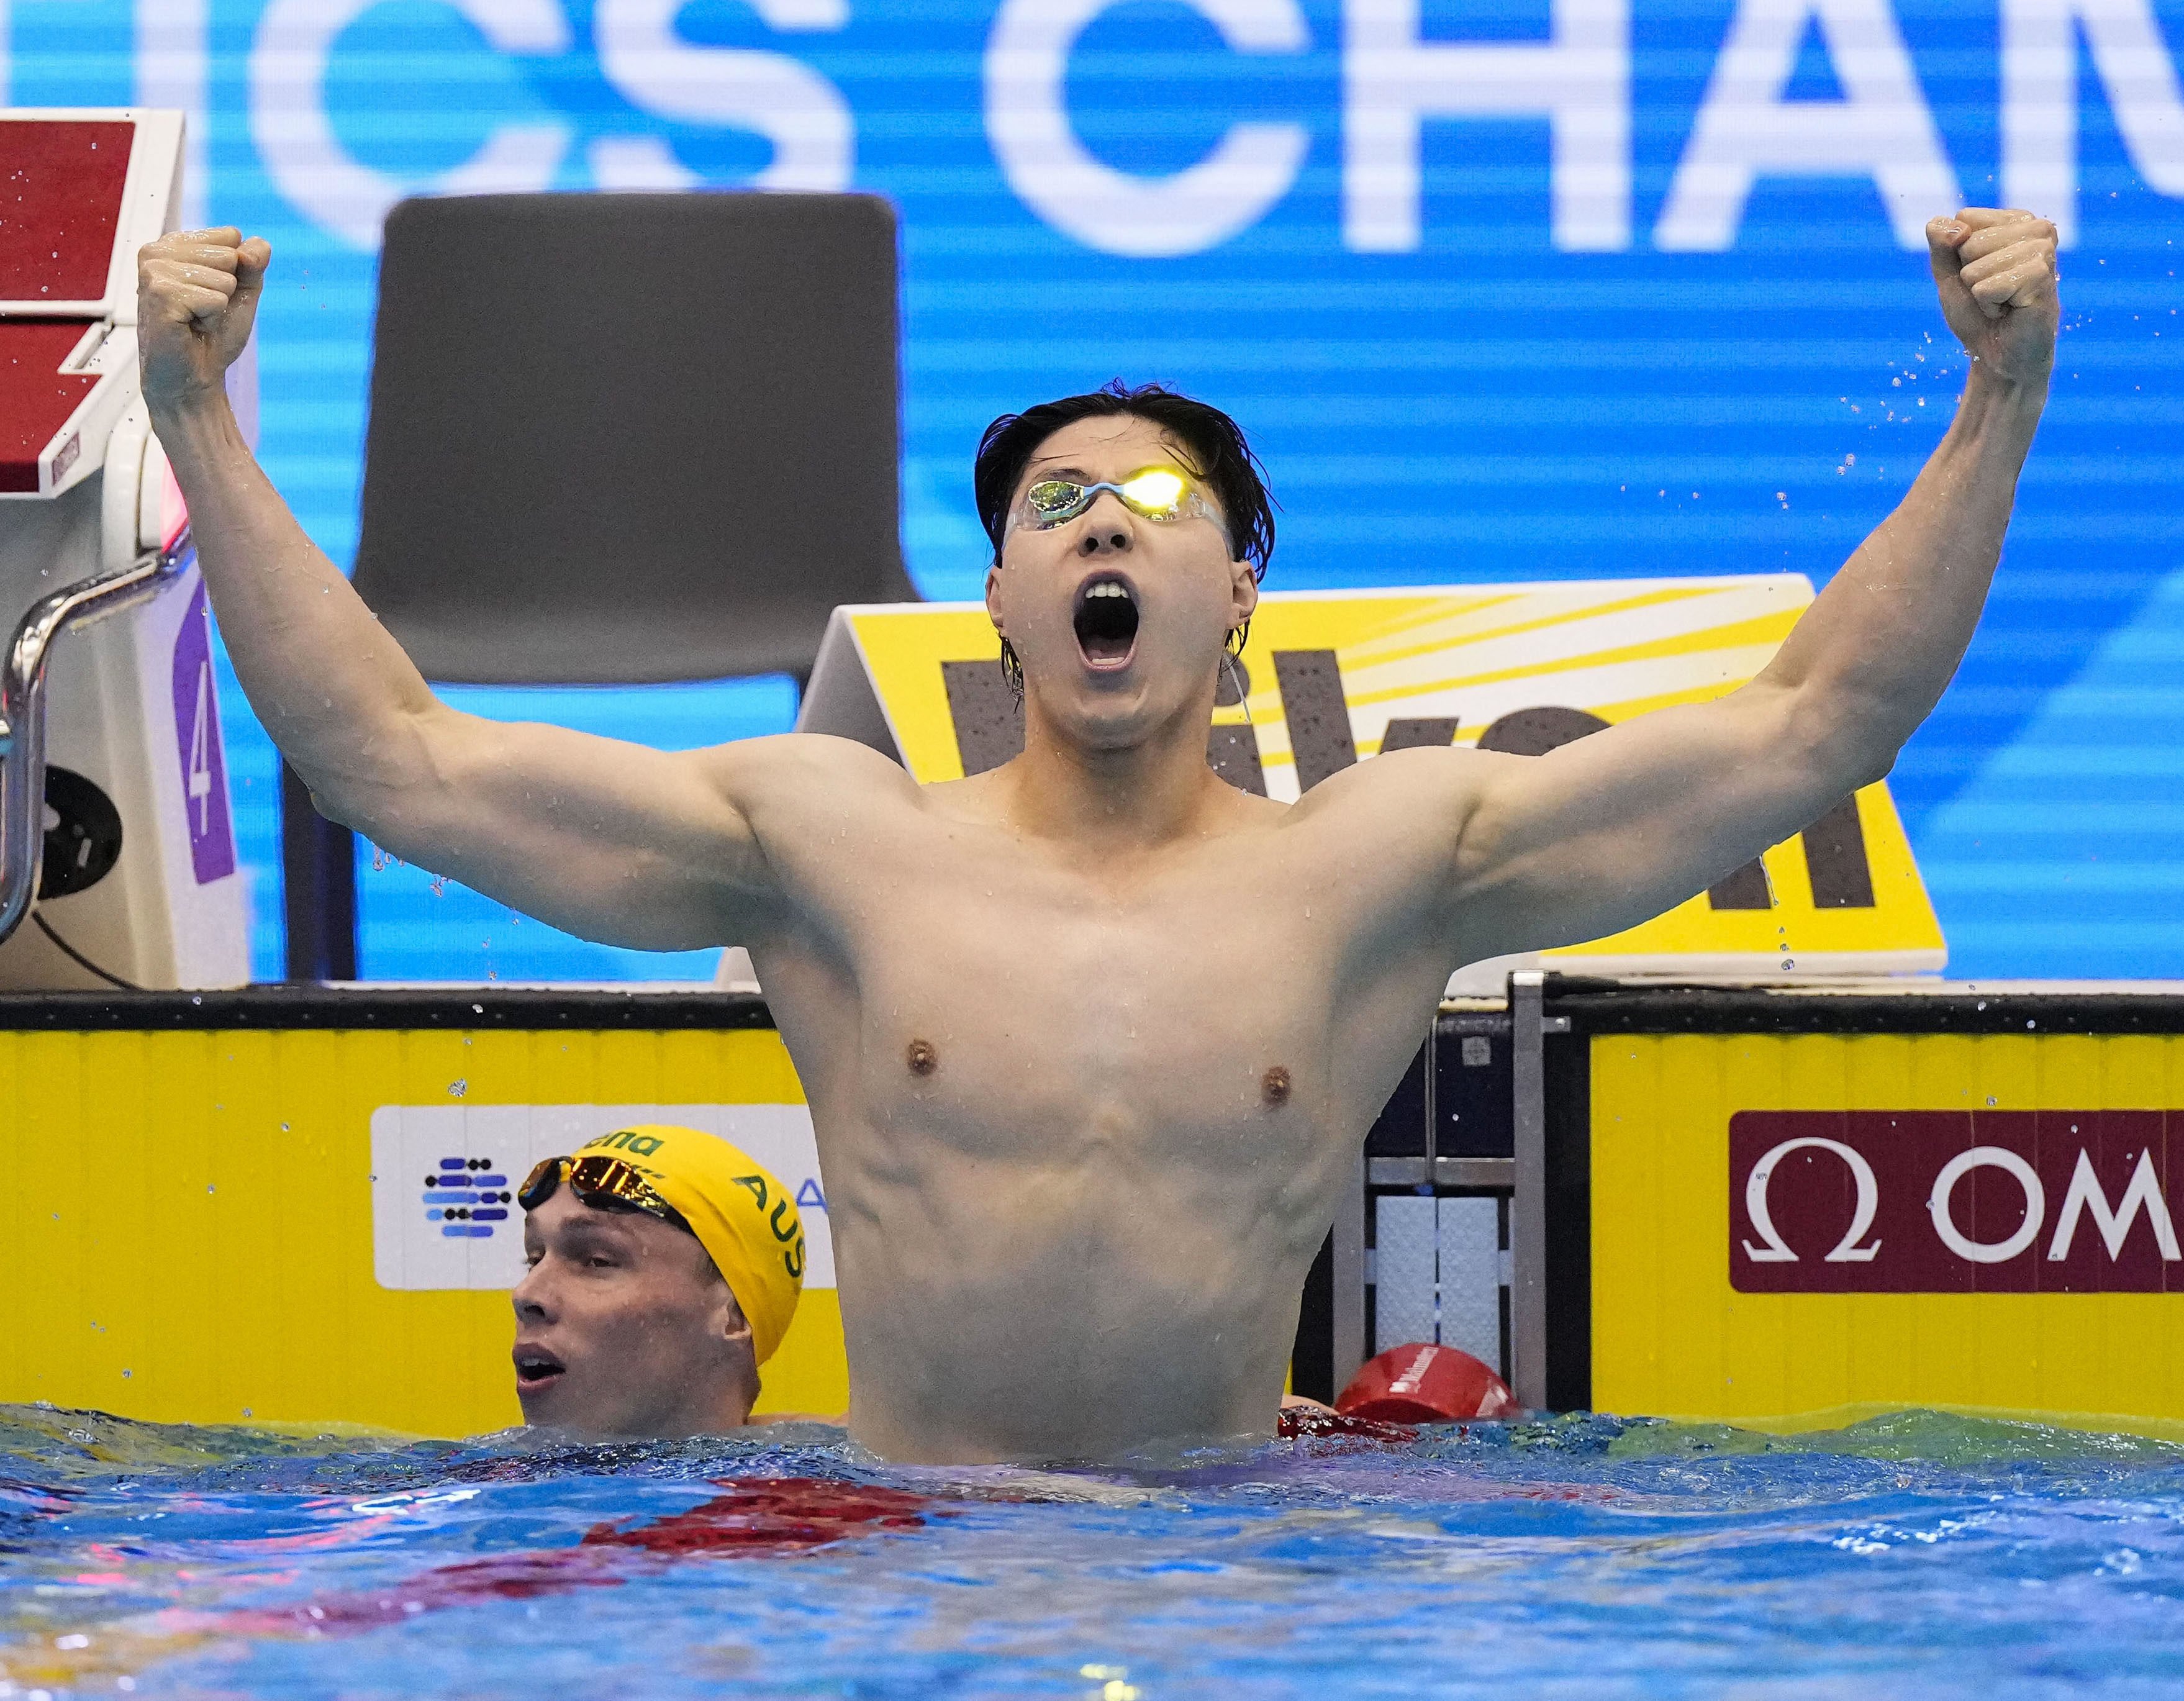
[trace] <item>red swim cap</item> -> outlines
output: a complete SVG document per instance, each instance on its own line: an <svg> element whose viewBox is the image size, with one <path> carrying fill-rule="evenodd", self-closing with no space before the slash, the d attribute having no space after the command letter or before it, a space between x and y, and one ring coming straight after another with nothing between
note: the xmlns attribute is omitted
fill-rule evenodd
<svg viewBox="0 0 2184 1701"><path fill-rule="evenodd" d="M1515 1416L1520 1409L1507 1384L1482 1361L1455 1347L1415 1342L1392 1348L1368 1361L1338 1397L1334 1406L1340 1414L1386 1422L1440 1423L1472 1419Z"/></svg>

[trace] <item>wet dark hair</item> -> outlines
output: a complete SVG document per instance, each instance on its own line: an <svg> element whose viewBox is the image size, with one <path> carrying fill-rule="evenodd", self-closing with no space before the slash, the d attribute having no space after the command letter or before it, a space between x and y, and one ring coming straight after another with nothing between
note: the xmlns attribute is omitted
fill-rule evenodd
<svg viewBox="0 0 2184 1701"><path fill-rule="evenodd" d="M1252 562L1254 579L1262 578L1275 541L1273 500L1265 485L1263 468L1239 426L1227 413L1155 383L1130 388L1118 378L1096 391L1045 403L996 418L984 431L976 457L973 488L978 512L999 563L1012 497L1025 469L1039 445L1061 428L1084 418L1132 415L1154 423L1180 448L1187 469L1204 482L1218 504L1227 527L1232 559Z"/></svg>

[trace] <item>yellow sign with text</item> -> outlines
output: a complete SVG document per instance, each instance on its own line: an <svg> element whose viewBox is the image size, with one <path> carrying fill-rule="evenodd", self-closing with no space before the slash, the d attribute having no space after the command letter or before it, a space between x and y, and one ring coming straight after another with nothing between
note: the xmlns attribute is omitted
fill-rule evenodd
<svg viewBox="0 0 2184 1701"><path fill-rule="evenodd" d="M515 1330L508 1291L522 1273L521 1212L501 1191L488 1210L439 1211L422 1199L421 1175L475 1154L520 1161L568 1150L649 1108L751 1141L793 1185L815 1168L800 1084L777 1033L758 1029L405 1029L383 1010L370 1029L255 1029L231 1031L0 1031L0 1152L13 1184L0 1197L0 1232L15 1255L9 1326L0 1333L0 1403L43 1402L162 1422L350 1423L450 1437L496 1431L521 1421L509 1353ZM834 1414L847 1408L847 1364L829 1252L811 1271L789 1332L765 1371L758 1410ZM435 1216L467 1218L483 1239L445 1239ZM802 1200L807 1235L827 1232L822 1196ZM517 1185L522 1171L502 1161L494 1180Z"/></svg>
<svg viewBox="0 0 2184 1701"><path fill-rule="evenodd" d="M1641 712L1717 698L1751 679L1771 657L1814 594L1802 575L1524 583L1328 593L1268 593L1261 600L1234 688L1226 679L1209 733L1209 761L1230 781L1278 800L1293 800L1329 773L1387 750L1432 743L1536 754ZM1885 784L1875 784L1843 802L1803 833L1665 914L1610 938L1544 953L1537 960L1568 972L1695 973L1880 973L1939 969L1946 958L1942 934ZM1022 716L998 666L999 644L983 604L859 606L836 611L807 700L805 729L841 732L889 750L921 783L952 779L996 766L1022 748Z"/></svg>
<svg viewBox="0 0 2184 1701"><path fill-rule="evenodd" d="M1596 1410L1790 1428L1827 1427L1880 1412L1920 1407L2020 1415L2099 1429L2184 1434L2184 1310L2166 1276L2176 1169L2132 1192L2133 1161L2164 1152L2163 1125L2179 1115L2184 1038L2169 1034L1687 1034L1597 1035L1590 1040L1591 1396ZM1763 1126L1747 1143L1741 1126L1790 1120L1836 1137L1789 1152ZM1829 1252L1855 1211L1861 1246L1838 1262ZM1754 1199L1770 1217L1764 1232L1752 1219Z"/></svg>

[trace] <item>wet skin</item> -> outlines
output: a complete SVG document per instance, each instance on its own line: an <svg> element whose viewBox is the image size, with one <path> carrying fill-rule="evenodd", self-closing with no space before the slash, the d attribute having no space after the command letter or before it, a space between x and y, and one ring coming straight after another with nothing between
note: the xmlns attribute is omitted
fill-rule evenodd
<svg viewBox="0 0 2184 1701"><path fill-rule="evenodd" d="M512 1355L526 1423L598 1436L666 1436L725 1432L745 1425L757 1387L749 1324L699 1242L688 1232L641 1213L593 1209L580 1202L564 1186L526 1216L526 1271L512 1294L517 1330Z"/></svg>
<svg viewBox="0 0 2184 1701"><path fill-rule="evenodd" d="M987 599L1028 679L1024 753L988 774L925 788L861 745L796 735L670 755L448 710L302 533L242 446L219 382L248 333L268 253L231 230L174 236L145 251L142 317L146 394L191 508L207 580L240 674L261 717L327 811L396 853L584 936L647 948L748 945L811 1104L832 1214L858 1440L891 1458L961 1461L1109 1454L1159 1437L1266 1432L1273 1425L1304 1274L1351 1179L1360 1140L1414 1051L1448 973L1466 961L1599 936L1678 903L1882 774L1946 684L1975 624L2046 389L2056 320L2053 227L2025 214L1972 210L1929 227L1943 316L1976 358L1950 431L1903 504L1844 566L1758 679L1713 703L1641 716L1539 759L1451 749L1397 751L1337 774L1293 807L1241 794L1209 772L1205 750L1222 642L1256 598L1216 517L1151 521L1106 493L1072 521L1009 535ZM1080 421L1042 443L1026 477L1115 481L1189 457L1145 420ZM1134 625L1087 619L1100 584L1122 584Z"/></svg>

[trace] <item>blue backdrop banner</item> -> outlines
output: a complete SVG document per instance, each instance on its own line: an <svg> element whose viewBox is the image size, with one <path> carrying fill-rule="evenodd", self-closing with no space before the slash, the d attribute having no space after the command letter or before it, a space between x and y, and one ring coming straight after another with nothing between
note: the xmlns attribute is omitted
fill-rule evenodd
<svg viewBox="0 0 2184 1701"><path fill-rule="evenodd" d="M984 561L969 494L970 452L994 414L1117 377L1174 383L1230 410L1255 437L1284 510L1270 583L1291 587L1792 569L1823 581L1898 498L1942 432L1963 371L1933 305L1920 226L1961 204L2026 205L2063 228L2066 324L2053 404L2029 468L1992 609L1954 689L1899 764L1894 785L1952 944L1953 971L1975 976L2184 973L2184 329L2176 271L2184 231L2184 0L0 0L6 94L14 105L155 104L190 111L192 216L265 234L277 251L258 343L262 458L315 537L343 562L354 547L377 229L400 196L494 189L859 187L892 198L903 219L904 548L928 596L975 595ZM672 977L710 972L703 956L654 957L587 945L365 854L364 972L399 978ZM686 746L788 724L792 689L767 681L634 692L462 692L465 705ZM258 972L281 970L275 767L230 678L227 705L241 852L256 872Z"/></svg>

